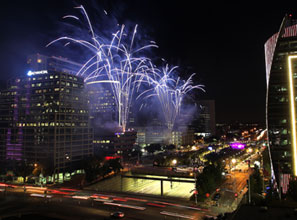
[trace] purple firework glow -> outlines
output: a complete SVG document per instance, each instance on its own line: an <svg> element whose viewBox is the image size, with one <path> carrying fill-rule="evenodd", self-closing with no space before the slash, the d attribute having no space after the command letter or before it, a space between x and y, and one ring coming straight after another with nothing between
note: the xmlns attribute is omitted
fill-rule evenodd
<svg viewBox="0 0 297 220"><path fill-rule="evenodd" d="M230 144L232 148L232 149L236 149L240 150L245 148L246 144L241 143L237 142L232 143Z"/></svg>

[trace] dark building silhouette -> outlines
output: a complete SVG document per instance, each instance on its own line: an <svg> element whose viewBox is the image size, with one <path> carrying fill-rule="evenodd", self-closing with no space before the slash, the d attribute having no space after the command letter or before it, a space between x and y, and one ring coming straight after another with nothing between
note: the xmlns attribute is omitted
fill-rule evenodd
<svg viewBox="0 0 297 220"><path fill-rule="evenodd" d="M213 100L200 100L199 103L199 113L193 121L192 124L193 129L195 133L203 136L209 136L216 135L216 127L215 108L215 101Z"/></svg>

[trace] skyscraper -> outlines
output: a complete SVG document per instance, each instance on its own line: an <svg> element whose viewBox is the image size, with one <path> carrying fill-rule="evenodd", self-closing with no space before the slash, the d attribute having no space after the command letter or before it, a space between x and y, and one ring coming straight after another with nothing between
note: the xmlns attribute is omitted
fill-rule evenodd
<svg viewBox="0 0 297 220"><path fill-rule="evenodd" d="M93 154L92 141L93 137L92 130L89 123L88 102L84 88L84 79L65 72L43 69L44 70L29 71L25 77L20 77L9 81L7 90L1 91L0 110L3 114L1 117L1 125L0 160L5 162L19 160L37 164L43 167L51 168L53 172L57 173L70 171L78 167L81 160Z"/></svg>
<svg viewBox="0 0 297 220"><path fill-rule="evenodd" d="M109 84L87 84L86 87L87 92L89 101L89 112L92 126L95 130L94 131L96 135L106 133L104 132L112 129L114 134L114 127L118 126L117 119L117 110L115 101L114 96L111 89Z"/></svg>
<svg viewBox="0 0 297 220"><path fill-rule="evenodd" d="M289 175L297 176L297 154L296 125L296 106L297 96L296 98L297 91L295 91L297 86L297 23L289 16L285 16L282 22L279 32L270 37L265 44L266 77L267 81L266 112L266 118L268 133L268 141L273 170L272 174L276 179L280 186L285 187L283 184Z"/></svg>
<svg viewBox="0 0 297 220"><path fill-rule="evenodd" d="M27 61L29 68L32 71L49 70L62 72L71 74L75 75L79 71L82 66L82 64L77 63L70 60L66 58L61 57L51 56L42 55L37 53L38 54L33 54L28 56Z"/></svg>
<svg viewBox="0 0 297 220"><path fill-rule="evenodd" d="M215 109L215 101L213 100L200 100L200 112L198 120L196 123L197 123L198 128L196 128L200 133L204 133L208 136L215 135L216 133L216 128Z"/></svg>

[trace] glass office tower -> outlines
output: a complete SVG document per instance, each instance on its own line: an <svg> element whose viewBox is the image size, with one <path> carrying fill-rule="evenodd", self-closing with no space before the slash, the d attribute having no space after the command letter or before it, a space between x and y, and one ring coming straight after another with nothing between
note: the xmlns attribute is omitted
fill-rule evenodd
<svg viewBox="0 0 297 220"><path fill-rule="evenodd" d="M283 189L287 189L288 181L291 175L297 176L296 146L296 110L297 92L295 91L297 86L297 24L292 20L290 16L285 16L282 22L279 32L270 37L265 44L266 77L267 81L266 112L266 118L268 133L268 141L273 170L272 175Z"/></svg>
<svg viewBox="0 0 297 220"><path fill-rule="evenodd" d="M88 102L84 87L84 83L83 78L72 75L68 73L49 70L29 71L25 77L20 77L9 81L7 90L1 91L0 109L2 113L1 122L2 127L0 134L4 139L1 138L0 155L2 161L25 161L28 163L34 163L44 167L51 168L54 173L68 172L80 166L81 160L93 155L92 141L93 137L92 130L89 123Z"/></svg>

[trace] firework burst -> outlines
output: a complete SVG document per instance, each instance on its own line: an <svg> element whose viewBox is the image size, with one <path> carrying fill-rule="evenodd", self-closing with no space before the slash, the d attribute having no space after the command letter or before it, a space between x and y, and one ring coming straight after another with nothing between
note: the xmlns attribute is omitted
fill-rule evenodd
<svg viewBox="0 0 297 220"><path fill-rule="evenodd" d="M143 78L151 71L149 65L150 59L142 55L147 49L158 46L153 42L139 47L135 47L135 40L138 26L136 24L132 34L126 33L125 29L125 25L121 25L119 29L114 33L111 34L111 39L106 43L101 42L97 39L101 39L95 32L87 13L83 6L79 6L78 9L82 10L83 14L87 21L87 27L89 31L89 39L79 39L66 36L61 37L49 43L48 46L59 41L66 41L65 45L69 45L69 43L76 43L84 47L90 51L90 57L83 65L76 75L83 76L86 84L94 84L109 83L113 92L118 111L118 118L119 126L125 131L129 115L129 111L132 101L136 86L138 85L138 89ZM72 15L68 15L63 17L78 20L78 17Z"/></svg>
<svg viewBox="0 0 297 220"><path fill-rule="evenodd" d="M146 99L153 96L157 97L160 103L168 131L172 131L176 120L180 113L182 105L182 101L187 94L194 89L198 89L205 92L203 85L193 85L192 79L195 73L190 76L187 80L181 80L180 77L175 78L173 75L174 71L179 67L176 66L170 69L167 64L163 69L158 69L154 68L152 76L147 75L144 81L153 87L146 90L139 95L138 98L144 96L145 100Z"/></svg>

